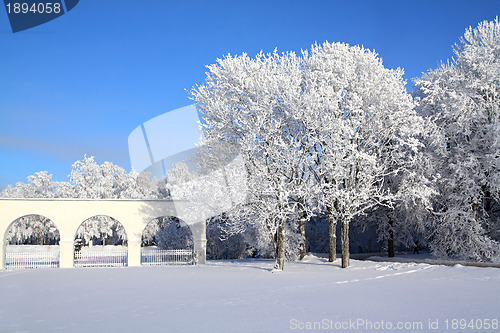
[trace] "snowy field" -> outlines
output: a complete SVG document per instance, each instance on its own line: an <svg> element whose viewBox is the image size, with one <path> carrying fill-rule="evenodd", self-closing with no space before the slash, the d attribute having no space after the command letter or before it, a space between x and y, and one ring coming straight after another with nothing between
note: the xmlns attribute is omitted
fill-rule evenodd
<svg viewBox="0 0 500 333"><path fill-rule="evenodd" d="M272 272L273 260L210 261L207 265L190 266L52 269L0 271L0 332L286 332L309 331L356 332L499 332L498 323L500 316L500 269L457 266L433 266L426 264L378 262L353 260L350 269L340 269L340 261L330 264L323 258L308 256L303 262L287 263L283 272ZM469 326L462 329L464 322Z"/></svg>

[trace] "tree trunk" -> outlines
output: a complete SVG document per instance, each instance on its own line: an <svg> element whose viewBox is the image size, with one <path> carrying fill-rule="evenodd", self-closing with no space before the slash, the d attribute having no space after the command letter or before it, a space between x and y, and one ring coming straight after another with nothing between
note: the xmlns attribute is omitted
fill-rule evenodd
<svg viewBox="0 0 500 333"><path fill-rule="evenodd" d="M388 238L388 257L395 257L394 238L394 229L393 227L394 225L392 217L392 213L389 211L387 215L388 219L388 226L389 224L388 233L389 233Z"/></svg>
<svg viewBox="0 0 500 333"><path fill-rule="evenodd" d="M305 227L305 223L306 219L303 211L301 211L299 218L299 231L301 236L300 253L300 260L302 260L306 255L306 242Z"/></svg>
<svg viewBox="0 0 500 333"><path fill-rule="evenodd" d="M277 239L277 257L275 269L282 270L283 270L285 261L285 221L281 221L279 228L278 226Z"/></svg>
<svg viewBox="0 0 500 333"><path fill-rule="evenodd" d="M336 228L337 222L334 216L333 217L332 209L328 207L327 211L328 215L329 237L329 262L333 262L337 259L336 256Z"/></svg>
<svg viewBox="0 0 500 333"><path fill-rule="evenodd" d="M349 249L349 221L343 219L342 221L341 228L341 236L342 258L342 268L347 268L349 265L349 256L350 258Z"/></svg>
<svg viewBox="0 0 500 333"><path fill-rule="evenodd" d="M389 229L388 247L388 257L392 257L391 258L395 257L394 240L394 233L392 228Z"/></svg>

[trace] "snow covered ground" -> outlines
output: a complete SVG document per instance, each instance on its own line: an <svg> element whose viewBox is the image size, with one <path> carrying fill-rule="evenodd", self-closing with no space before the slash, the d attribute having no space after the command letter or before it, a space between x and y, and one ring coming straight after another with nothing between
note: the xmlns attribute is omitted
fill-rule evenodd
<svg viewBox="0 0 500 333"><path fill-rule="evenodd" d="M59 245L7 245L6 250L7 253L35 253L39 252L46 253L57 254L59 251Z"/></svg>
<svg viewBox="0 0 500 333"><path fill-rule="evenodd" d="M0 271L0 332L285 332L308 331L349 332L498 332L500 315L500 269L457 266L434 266L426 264L362 261L353 260L350 269L340 269L340 261L331 264L322 258L308 256L303 262L287 263L283 272L272 272L273 260L210 261L207 265L189 266L102 268L48 269ZM473 321L475 328L469 326L462 330L460 320ZM475 329L481 324L483 329Z"/></svg>

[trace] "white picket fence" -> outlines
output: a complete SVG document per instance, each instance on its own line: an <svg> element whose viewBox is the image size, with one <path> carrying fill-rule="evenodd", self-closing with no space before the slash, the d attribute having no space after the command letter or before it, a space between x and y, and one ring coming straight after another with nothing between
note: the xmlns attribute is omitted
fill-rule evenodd
<svg viewBox="0 0 500 333"><path fill-rule="evenodd" d="M128 265L128 253L127 249L119 250L110 250L105 248L103 249L94 248L90 249L83 248L79 251L75 251L74 256L74 267L120 267Z"/></svg>
<svg viewBox="0 0 500 333"><path fill-rule="evenodd" d="M193 250L175 249L177 250L165 250L154 248L141 248L141 261L142 265L190 265L195 264L195 256Z"/></svg>
<svg viewBox="0 0 500 333"><path fill-rule="evenodd" d="M8 269L38 268L55 268L59 267L59 252L55 253L47 252L7 252L5 255L5 268Z"/></svg>

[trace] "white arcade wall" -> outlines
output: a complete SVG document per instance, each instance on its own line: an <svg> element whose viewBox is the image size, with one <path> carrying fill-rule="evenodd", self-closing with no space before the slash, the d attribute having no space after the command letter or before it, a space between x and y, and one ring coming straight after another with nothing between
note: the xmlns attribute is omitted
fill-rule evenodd
<svg viewBox="0 0 500 333"><path fill-rule="evenodd" d="M91 217L98 215L107 215L119 221L126 230L128 246L128 266L141 266L141 241L142 233L146 225L155 218L166 216L175 216L189 225L194 238L194 248L198 263L202 264L206 263L206 235L205 214L191 205L187 202L174 200L144 200L114 199L106 200L98 199L94 200L84 199L59 199L0 199L0 231L2 236L0 240L0 269L5 269L5 254L7 233L11 224L20 217L33 214L42 215L50 219L58 228L60 235L60 268L73 267L74 243L76 232L81 223Z"/></svg>

